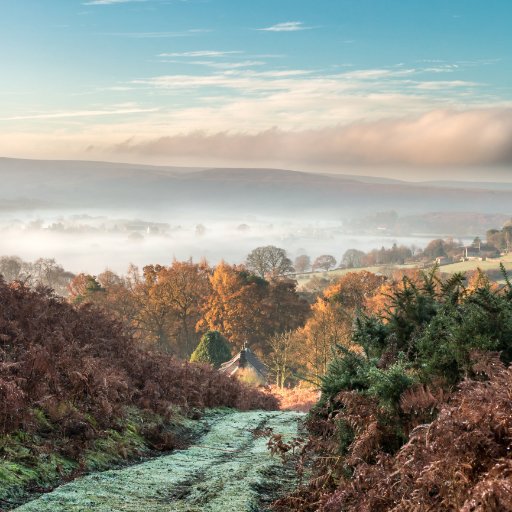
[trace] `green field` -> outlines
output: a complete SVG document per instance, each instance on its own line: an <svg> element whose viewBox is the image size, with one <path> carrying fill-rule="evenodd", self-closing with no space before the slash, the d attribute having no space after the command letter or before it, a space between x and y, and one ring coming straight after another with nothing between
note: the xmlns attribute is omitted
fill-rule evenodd
<svg viewBox="0 0 512 512"><path fill-rule="evenodd" d="M478 261L478 260L459 262L441 266L440 271L444 273L470 272L479 269L483 271L498 271L502 262L507 270L512 273L512 253L494 259L489 259L485 261ZM314 276L321 278L326 278L332 281L350 272L356 272L367 271L375 273L392 270L394 269L398 270L416 268L420 268L413 265L398 265L394 266L377 266L349 269L336 269L329 271L314 272L306 274L298 274L296 278L300 289L303 286Z"/></svg>
<svg viewBox="0 0 512 512"><path fill-rule="evenodd" d="M467 261L454 263L440 267L442 271L447 273L466 272L474 271L479 268L483 271L494 270L499 270L501 262L508 271L512 271L512 254L508 254L495 259L489 259L485 261Z"/></svg>
<svg viewBox="0 0 512 512"><path fill-rule="evenodd" d="M300 288L306 284L309 280L315 276L319 278L325 278L333 281L342 276L348 273L353 272L357 272L366 271L374 273L378 273L383 271L384 266L373 266L369 267L345 269L336 269L328 271L313 272L305 274L298 274L296 279ZM386 267L387 269L391 268L399 270L399 269L416 268L412 265L398 265L391 267Z"/></svg>

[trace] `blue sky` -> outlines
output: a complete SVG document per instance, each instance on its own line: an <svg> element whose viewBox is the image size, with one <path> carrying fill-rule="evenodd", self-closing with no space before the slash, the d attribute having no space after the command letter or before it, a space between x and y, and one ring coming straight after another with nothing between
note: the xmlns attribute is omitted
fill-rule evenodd
<svg viewBox="0 0 512 512"><path fill-rule="evenodd" d="M244 2L233 0L44 0L3 1L0 19L0 155L9 156L121 160L190 165L244 164L279 165L302 168L335 168L351 165L409 164L420 165L507 163L510 158L512 89L512 2L505 0L259 0ZM434 144L440 149L425 158L425 148ZM415 133L413 144L407 136Z"/></svg>

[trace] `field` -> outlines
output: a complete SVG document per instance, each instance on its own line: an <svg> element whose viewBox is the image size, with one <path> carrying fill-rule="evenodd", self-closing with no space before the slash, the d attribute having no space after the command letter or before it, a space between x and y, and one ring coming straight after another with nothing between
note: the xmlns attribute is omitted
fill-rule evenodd
<svg viewBox="0 0 512 512"><path fill-rule="evenodd" d="M508 272L512 272L512 253L497 258L481 261L477 260L458 262L452 264L444 265L440 267L441 272L452 274L458 272L471 272L480 269L483 271L493 271L498 272L500 269L500 263L503 263ZM413 265L396 265L394 266L377 266L349 269L336 269L329 271L325 271L297 274L297 281L300 288L304 287L312 277L328 279L332 281L350 272L357 272L366 271L376 273L392 270L399 270L417 268Z"/></svg>
<svg viewBox="0 0 512 512"><path fill-rule="evenodd" d="M507 270L512 271L512 254L507 254L499 258L491 259L484 261L469 261L459 262L447 265L441 267L442 272L450 273L463 272L470 272L479 268L483 271L490 271L499 270L500 266L502 262Z"/></svg>
<svg viewBox="0 0 512 512"><path fill-rule="evenodd" d="M311 272L299 274L296 275L296 279L300 288L307 284L309 280L315 277L327 279L332 281L351 272L359 272L366 271L374 273L384 272L384 270L395 269L410 269L416 267L413 265L397 265L393 266L375 266L358 268L342 269L336 269L328 271Z"/></svg>

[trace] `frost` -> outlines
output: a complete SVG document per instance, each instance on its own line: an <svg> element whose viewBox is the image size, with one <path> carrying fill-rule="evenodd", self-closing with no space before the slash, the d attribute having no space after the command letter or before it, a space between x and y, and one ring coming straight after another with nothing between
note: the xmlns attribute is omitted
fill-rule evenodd
<svg viewBox="0 0 512 512"><path fill-rule="evenodd" d="M187 450L178 451L132 467L89 475L64 486L14 510L21 512L87 511L108 512L116 511L173 512L251 512L262 510L262 489L279 489L294 484L285 477L281 459L271 457L266 447L266 438L254 438L251 430L269 427L288 438L296 436L302 413L280 411L270 412L257 411L245 412L225 412L211 414L207 420L210 425L209 431Z"/></svg>

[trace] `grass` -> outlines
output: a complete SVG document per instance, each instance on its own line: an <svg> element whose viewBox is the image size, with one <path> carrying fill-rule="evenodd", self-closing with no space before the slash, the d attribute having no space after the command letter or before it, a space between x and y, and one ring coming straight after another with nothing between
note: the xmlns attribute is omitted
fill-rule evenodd
<svg viewBox="0 0 512 512"><path fill-rule="evenodd" d="M512 271L512 254L507 254L499 258L482 261L477 260L458 262L440 267L440 271L448 273L469 272L479 269L483 271L499 271L501 262L502 262L507 270Z"/></svg>
<svg viewBox="0 0 512 512"><path fill-rule="evenodd" d="M202 428L202 423L185 418L174 410L171 420L165 420L156 414L130 407L126 411L125 417L116 428L104 431L101 437L90 442L90 446L84 451L79 460L68 457L59 452L65 452L66 439L59 440L59 445L55 445L55 439L36 433L18 432L8 435L0 436L0 511L2 506L19 504L27 500L35 492L53 487L84 473L104 470L148 457L155 452L145 435L148 429L155 428L168 433L183 444L193 437L199 435ZM51 427L43 413L36 410L34 415L41 426Z"/></svg>
<svg viewBox="0 0 512 512"><path fill-rule="evenodd" d="M161 512L172 510L176 512L249 512L262 509L261 501L269 502L275 498L277 492L290 492L297 484L296 475L293 471L288 479L282 461L277 457L272 457L267 448L267 438L253 433L254 428L262 431L267 428L284 435L286 441L297 436L302 414L288 411L259 411L241 412L230 410L207 411L203 419L208 426L206 433L186 450L181 450L122 469L93 474L76 480L16 509L20 512L53 512L59 510L82 512L86 511L109 512L116 510L130 511Z"/></svg>
<svg viewBox="0 0 512 512"><path fill-rule="evenodd" d="M439 270L443 273L453 274L459 272L463 272L467 273L479 269L485 272L490 271L499 272L501 262L509 272L512 272L512 253L494 259L488 259L484 261L475 260L458 262L441 266ZM297 274L297 280L299 288L303 288L312 277L324 278L332 281L351 272L357 272L366 271L374 273L382 272L385 270L399 270L419 268L423 268L422 264L414 265L409 264L407 265L398 265L376 266L348 269L336 269L329 271L313 272L305 274Z"/></svg>

